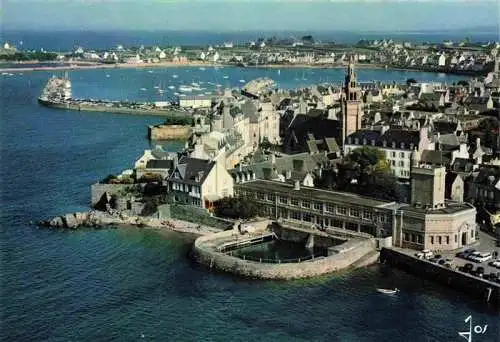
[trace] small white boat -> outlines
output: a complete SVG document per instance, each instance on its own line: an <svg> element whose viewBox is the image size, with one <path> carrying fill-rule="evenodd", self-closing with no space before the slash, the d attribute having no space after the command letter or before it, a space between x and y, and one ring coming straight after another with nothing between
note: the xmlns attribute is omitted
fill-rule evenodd
<svg viewBox="0 0 500 342"><path fill-rule="evenodd" d="M159 89L161 87L158 86L154 86L154 89Z"/></svg>
<svg viewBox="0 0 500 342"><path fill-rule="evenodd" d="M170 86L167 88L171 89L175 89L175 86Z"/></svg>
<svg viewBox="0 0 500 342"><path fill-rule="evenodd" d="M108 74L105 76L108 78L111 76Z"/></svg>
<svg viewBox="0 0 500 342"><path fill-rule="evenodd" d="M241 83L245 83L245 80L241 79L238 81Z"/></svg>
<svg viewBox="0 0 500 342"><path fill-rule="evenodd" d="M148 89L144 88L139 89L142 91L146 91Z"/></svg>
<svg viewBox="0 0 500 342"><path fill-rule="evenodd" d="M179 96L180 94L181 93L175 92L174 95Z"/></svg>
<svg viewBox="0 0 500 342"><path fill-rule="evenodd" d="M377 292L385 294L395 294L399 292L399 289L398 288L390 289L385 289L379 288L378 287Z"/></svg>
<svg viewBox="0 0 500 342"><path fill-rule="evenodd" d="M195 82L194 82L190 84L194 87L199 87L199 84Z"/></svg>
<svg viewBox="0 0 500 342"><path fill-rule="evenodd" d="M173 75L172 77L174 78L178 78L178 75Z"/></svg>
<svg viewBox="0 0 500 342"><path fill-rule="evenodd" d="M203 70L201 71L207 70L203 67L200 67L199 70Z"/></svg>
<svg viewBox="0 0 500 342"><path fill-rule="evenodd" d="M222 77L225 79L228 79L230 77L226 75Z"/></svg>
<svg viewBox="0 0 500 342"><path fill-rule="evenodd" d="M148 73L153 73L153 71L151 70L149 70Z"/></svg>

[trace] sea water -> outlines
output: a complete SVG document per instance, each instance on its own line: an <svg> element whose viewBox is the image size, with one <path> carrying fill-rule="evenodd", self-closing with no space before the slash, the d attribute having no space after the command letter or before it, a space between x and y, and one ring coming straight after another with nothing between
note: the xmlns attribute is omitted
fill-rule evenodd
<svg viewBox="0 0 500 342"><path fill-rule="evenodd" d="M211 271L189 260L190 238L177 234L160 234L154 231L130 229L65 231L38 229L32 223L55 215L87 209L90 201L90 184L110 174L133 168L134 161L149 147L146 125L162 122L161 118L59 110L39 106L36 100L51 72L27 72L1 77L0 166L1 205L0 210L0 338L5 341L354 341L462 341L457 332L469 330L464 318L472 314L473 324L489 325L485 335L473 336L473 341L499 341L498 312L463 294L401 272L377 266L347 271L309 280L286 282L248 280ZM177 73L179 82L220 81L227 74L229 86L237 86L239 79L249 80L257 76L272 76L282 86L289 87L326 78L340 83L343 70L282 70L278 77L276 70L223 68L223 70L190 68L158 70L89 70L70 72L75 97L153 100L158 96L153 93L141 94L140 88L152 88L160 74L165 81ZM374 70L358 70L360 80L404 81L408 78L452 81L460 78L427 74ZM389 297L374 291L378 287L402 289L398 295ZM183 142L171 142L164 147L172 151L181 149Z"/></svg>

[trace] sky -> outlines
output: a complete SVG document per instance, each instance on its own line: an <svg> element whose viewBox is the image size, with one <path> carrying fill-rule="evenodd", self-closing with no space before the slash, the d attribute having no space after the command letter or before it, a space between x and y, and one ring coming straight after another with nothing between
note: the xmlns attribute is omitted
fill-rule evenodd
<svg viewBox="0 0 500 342"><path fill-rule="evenodd" d="M333 31L338 30L357 31L399 32L429 30L447 30L482 27L499 27L500 19L500 0L303 0L134 0L0 0L0 21L3 30L174 30L183 31L187 30L230 31Z"/></svg>

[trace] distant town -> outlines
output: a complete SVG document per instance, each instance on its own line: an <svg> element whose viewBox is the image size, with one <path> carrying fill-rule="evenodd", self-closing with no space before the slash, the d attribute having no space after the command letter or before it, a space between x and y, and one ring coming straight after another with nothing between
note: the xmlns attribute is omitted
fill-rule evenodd
<svg viewBox="0 0 500 342"><path fill-rule="evenodd" d="M297 39L280 39L276 37L262 38L239 45L229 42L205 46L179 46L127 47L120 45L108 50L93 50L77 46L73 51L57 52L47 51L19 50L7 41L0 50L0 62L30 63L43 62L57 63L59 67L86 67L186 65L192 64L254 66L298 66L339 67L344 66L352 57L359 66L406 69L475 75L484 75L493 70L493 57L497 52L500 45L496 42L471 42L469 38L459 42L446 41L439 43L414 43L406 41L397 42L391 39L371 40L361 40L356 44L348 45L331 42L317 42L310 34Z"/></svg>
<svg viewBox="0 0 500 342"><path fill-rule="evenodd" d="M272 79L264 78L253 80L240 89L228 89L212 95L180 96L174 106L190 118L189 122L169 122L148 128L151 140L186 138L186 146L180 152L166 152L160 145L148 150L121 174L110 175L92 186L92 212L65 215L41 224L56 227L100 226L104 223L164 227L206 235L194 242L198 260L210 267L258 278L287 279L313 276L355 265L359 267L379 260L408 268L464 290L470 290L488 302L500 298L498 248L500 217L500 133L499 117L500 83L498 43L476 46L446 42L440 45L418 46L390 41L361 42L354 48L340 48L334 52L324 45L316 45L311 37L285 46L262 40L243 48L228 43L206 49L161 48L130 50L119 47L113 52L87 52L80 48L69 55L57 55L60 60L138 63L157 63L164 59L183 64L191 60L251 65L284 64L346 65L345 81L341 85L325 84L290 90L276 88ZM409 79L404 83L358 82L356 68L366 63L447 71L469 71L483 75L448 84ZM294 241L324 251L310 258L293 260L269 260L238 254L240 247L262 243L273 239ZM87 110L83 107L72 108L68 80L55 79L62 87L43 95L45 102L69 105L65 109Z"/></svg>

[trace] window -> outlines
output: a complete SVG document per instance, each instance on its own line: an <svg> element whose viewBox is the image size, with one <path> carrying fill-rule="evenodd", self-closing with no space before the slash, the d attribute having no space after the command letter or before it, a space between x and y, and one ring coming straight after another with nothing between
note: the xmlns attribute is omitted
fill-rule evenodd
<svg viewBox="0 0 500 342"><path fill-rule="evenodd" d="M363 219L370 220L372 219L372 215L371 211L367 210L364 210L363 213Z"/></svg>
<svg viewBox="0 0 500 342"><path fill-rule="evenodd" d="M392 158L396 158L396 152L393 151L391 154Z"/></svg>
<svg viewBox="0 0 500 342"><path fill-rule="evenodd" d="M411 242L416 242L416 235L415 234L411 234Z"/></svg>
<svg viewBox="0 0 500 342"><path fill-rule="evenodd" d="M257 195L257 199L262 200L264 200L264 193L258 192Z"/></svg>
<svg viewBox="0 0 500 342"><path fill-rule="evenodd" d="M395 160L391 160L391 165L394 166L396 165Z"/></svg>
<svg viewBox="0 0 500 342"><path fill-rule="evenodd" d="M456 233L454 236L454 240L456 244L458 242L458 238Z"/></svg>
<svg viewBox="0 0 500 342"><path fill-rule="evenodd" d="M337 207L337 214L342 215L346 215L347 213L347 208L343 207Z"/></svg>
<svg viewBox="0 0 500 342"><path fill-rule="evenodd" d="M400 152L400 158L405 158L405 153L404 152Z"/></svg>
<svg viewBox="0 0 500 342"><path fill-rule="evenodd" d="M360 217L360 213L358 209L351 208L350 211L350 216L356 217Z"/></svg>
<svg viewBox="0 0 500 342"><path fill-rule="evenodd" d="M404 149L405 144L403 143L405 142L401 142L400 147L402 149ZM404 154L404 153L403 152L403 154Z"/></svg>
<svg viewBox="0 0 500 342"><path fill-rule="evenodd" d="M432 235L430 238L430 243L431 245L434 244L434 238Z"/></svg>
<svg viewBox="0 0 500 342"><path fill-rule="evenodd" d="M325 207L326 212L333 212L331 213L335 212L335 208L333 204L326 204L326 209Z"/></svg>
<svg viewBox="0 0 500 342"><path fill-rule="evenodd" d="M409 234L408 233L404 233L404 239L403 237L404 241L409 241Z"/></svg>
<svg viewBox="0 0 500 342"><path fill-rule="evenodd" d="M292 211L290 213L290 218L296 220L301 220L301 214L300 212Z"/></svg>
<svg viewBox="0 0 500 342"><path fill-rule="evenodd" d="M438 236L438 244L442 244L442 237L440 236Z"/></svg>
<svg viewBox="0 0 500 342"><path fill-rule="evenodd" d="M291 201L290 201L292 206L297 206L299 205L299 201L296 199L291 199Z"/></svg>
<svg viewBox="0 0 500 342"><path fill-rule="evenodd" d="M419 244L423 244L424 243L423 239L424 240L422 235L417 235L417 241Z"/></svg>
<svg viewBox="0 0 500 342"><path fill-rule="evenodd" d="M449 244L450 243L450 239L449 236L446 236L446 244Z"/></svg>
<svg viewBox="0 0 500 342"><path fill-rule="evenodd" d="M303 213L302 216L302 220L306 222L312 222L312 215L311 215L307 213Z"/></svg>
<svg viewBox="0 0 500 342"><path fill-rule="evenodd" d="M399 161L399 165L400 167L404 167L404 161Z"/></svg>
<svg viewBox="0 0 500 342"><path fill-rule="evenodd" d="M322 210L323 206L322 203L318 202L314 202L313 204L313 208L316 210Z"/></svg>
<svg viewBox="0 0 500 342"><path fill-rule="evenodd" d="M274 202L275 200L275 195L273 194L268 194L267 196L267 200L270 201Z"/></svg>
<svg viewBox="0 0 500 342"><path fill-rule="evenodd" d="M281 197L280 195L279 199L278 197L279 203L286 204L288 203L288 198L286 197Z"/></svg>
<svg viewBox="0 0 500 342"><path fill-rule="evenodd" d="M301 204L302 207L306 208L310 208L310 203L309 201L305 201L303 200Z"/></svg>

